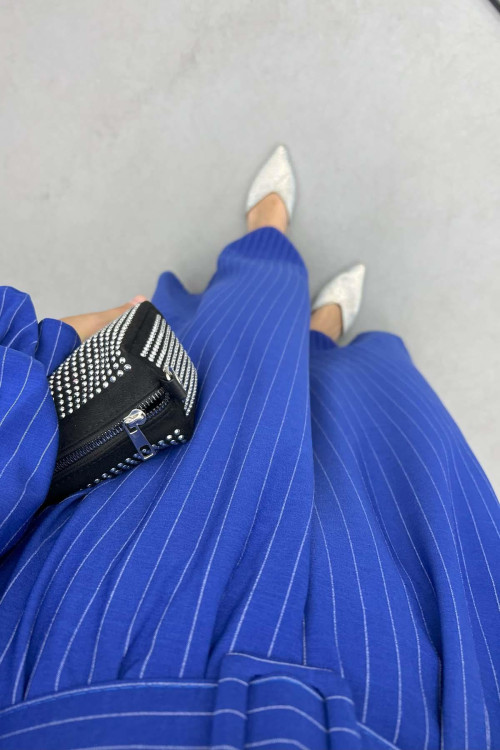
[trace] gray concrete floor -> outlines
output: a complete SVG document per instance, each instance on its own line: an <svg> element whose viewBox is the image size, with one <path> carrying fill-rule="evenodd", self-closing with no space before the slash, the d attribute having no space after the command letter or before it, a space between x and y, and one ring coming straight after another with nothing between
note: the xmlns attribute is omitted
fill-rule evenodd
<svg viewBox="0 0 500 750"><path fill-rule="evenodd" d="M248 184L268 152L281 140L290 148L298 177L298 201L290 235L310 266L311 294L335 272L359 259L368 265L366 296L356 330L381 329L402 334L415 360L457 420L498 491L500 487L500 17L486 0L312 0L168 1L34 0L4 0L0 9L0 239L3 282L30 292L40 317L62 315L113 306L138 293L151 294L159 271L168 268L176 272L191 291L201 291L214 271L217 251L244 231L243 206Z"/></svg>

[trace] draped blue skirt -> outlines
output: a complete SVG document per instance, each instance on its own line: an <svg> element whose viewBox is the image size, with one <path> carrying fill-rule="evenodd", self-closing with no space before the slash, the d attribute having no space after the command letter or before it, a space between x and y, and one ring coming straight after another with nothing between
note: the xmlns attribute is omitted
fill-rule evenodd
<svg viewBox="0 0 500 750"><path fill-rule="evenodd" d="M161 274L153 301L171 324L199 370L200 392L195 433L190 443L164 451L132 471L39 512L54 470L58 439L56 414L47 386L47 375L80 343L73 328L52 318L38 322L29 296L9 287L0 288L0 748L11 750L193 748L334 748L477 749L500 747L499 669L500 511L491 487L454 421L415 367L401 338L383 332L364 333L342 348L320 332L311 331L307 268L291 242L276 229L263 227L228 245L219 256L216 271L203 294L190 294L172 272Z"/></svg>

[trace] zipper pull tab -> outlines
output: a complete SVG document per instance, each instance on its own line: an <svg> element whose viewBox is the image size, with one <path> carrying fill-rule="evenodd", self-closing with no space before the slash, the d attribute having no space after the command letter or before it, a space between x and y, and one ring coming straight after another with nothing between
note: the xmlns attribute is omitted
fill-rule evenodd
<svg viewBox="0 0 500 750"><path fill-rule="evenodd" d="M165 372L165 376L169 390L179 399L183 402L187 396L187 392L184 388L177 374L174 369L168 366Z"/></svg>
<svg viewBox="0 0 500 750"><path fill-rule="evenodd" d="M155 450L139 427L146 421L146 413L140 409L134 409L123 419L123 426L142 460L147 460L155 454Z"/></svg>

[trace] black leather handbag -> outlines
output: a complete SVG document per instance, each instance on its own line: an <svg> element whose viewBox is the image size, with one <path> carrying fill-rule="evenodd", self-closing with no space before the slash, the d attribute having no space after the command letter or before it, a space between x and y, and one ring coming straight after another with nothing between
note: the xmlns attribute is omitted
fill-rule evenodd
<svg viewBox="0 0 500 750"><path fill-rule="evenodd" d="M134 306L80 345L49 377L49 388L55 403L59 424L59 448L53 477L46 503L57 503L77 490L89 488L127 472L153 456L157 451L185 443L193 434L197 389L197 371L187 353L163 316L149 301Z"/></svg>

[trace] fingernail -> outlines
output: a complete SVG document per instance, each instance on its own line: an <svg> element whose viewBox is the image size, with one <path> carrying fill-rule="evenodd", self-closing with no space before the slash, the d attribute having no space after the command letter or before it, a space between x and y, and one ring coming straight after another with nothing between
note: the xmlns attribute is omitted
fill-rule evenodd
<svg viewBox="0 0 500 750"><path fill-rule="evenodd" d="M147 301L147 299L145 296L141 295L137 295L129 302L132 304L136 304Z"/></svg>

